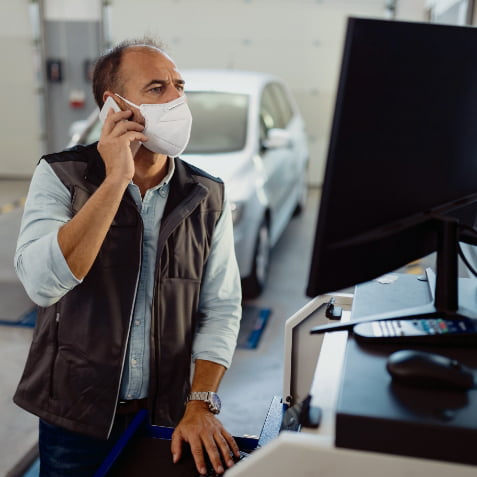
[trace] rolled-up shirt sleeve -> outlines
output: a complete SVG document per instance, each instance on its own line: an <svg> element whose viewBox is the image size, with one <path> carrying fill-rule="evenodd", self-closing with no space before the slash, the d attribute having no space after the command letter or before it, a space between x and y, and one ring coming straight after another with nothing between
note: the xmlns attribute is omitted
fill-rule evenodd
<svg viewBox="0 0 477 477"><path fill-rule="evenodd" d="M58 229L72 218L70 192L59 179L46 161L41 160L33 175L26 201L14 258L14 264L16 272L30 298L38 305L44 307L55 303L70 290L81 282L71 272L59 246L57 237Z"/></svg>
<svg viewBox="0 0 477 477"><path fill-rule="evenodd" d="M224 204L224 209L213 233L210 252L202 285L199 308L202 318L196 334L193 346L193 359L202 359L211 361L221 364L227 368L230 366L236 345L242 311L241 306L241 289L240 276L235 255L232 220L230 205L226 197Z"/></svg>

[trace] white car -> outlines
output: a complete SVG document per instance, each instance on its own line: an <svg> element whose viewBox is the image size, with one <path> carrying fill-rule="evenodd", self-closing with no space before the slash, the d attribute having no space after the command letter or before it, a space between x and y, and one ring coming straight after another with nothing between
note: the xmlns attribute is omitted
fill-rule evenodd
<svg viewBox="0 0 477 477"><path fill-rule="evenodd" d="M292 217L304 207L307 189L308 144L303 120L287 87L278 77L263 73L228 70L183 70L182 75L186 83L186 92L193 119L190 143L181 158L222 179L225 183L233 214L235 249L241 275L244 297L251 298L258 296L265 286L268 270L270 250L277 241ZM70 145L98 141L101 126L96 111L90 118L78 126Z"/></svg>

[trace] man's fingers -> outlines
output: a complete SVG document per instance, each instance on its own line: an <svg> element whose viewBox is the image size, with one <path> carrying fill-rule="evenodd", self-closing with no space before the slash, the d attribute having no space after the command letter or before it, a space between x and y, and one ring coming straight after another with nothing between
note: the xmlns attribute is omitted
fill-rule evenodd
<svg viewBox="0 0 477 477"><path fill-rule="evenodd" d="M133 131L135 132L131 132L127 133L127 137L130 143L134 142L135 141L145 142L148 140L147 136L146 136L140 132Z"/></svg>
<svg viewBox="0 0 477 477"><path fill-rule="evenodd" d="M190 446L192 455L198 471L201 475L206 475L207 471L204 454L204 450L200 439L195 439L190 442ZM209 457L213 465L213 461L209 453ZM217 448L216 453L218 457Z"/></svg>
<svg viewBox="0 0 477 477"><path fill-rule="evenodd" d="M220 450L221 457L217 455L218 459L217 461L213 461L209 453L209 457L214 467L217 472L217 466L219 465L223 466L224 462L226 466L229 467L233 466L234 462L230 452L231 452L230 446L225 438L221 433L217 433L214 437L216 445L215 448L216 450Z"/></svg>
<svg viewBox="0 0 477 477"><path fill-rule="evenodd" d="M112 108L108 110L106 118L104 122L103 127L104 132L109 133L113 130L117 123L128 119L132 115L132 111L128 110L124 111L114 112Z"/></svg>
<svg viewBox="0 0 477 477"><path fill-rule="evenodd" d="M117 122L113 129L109 133L114 136L118 136L118 137L131 131L141 132L144 130L144 126L140 124L133 121L119 121L121 122Z"/></svg>
<svg viewBox="0 0 477 477"><path fill-rule="evenodd" d="M182 436L178 430L175 430L172 435L171 442L171 452L173 456L173 460L175 464L180 458L182 454L182 444L184 440Z"/></svg>
<svg viewBox="0 0 477 477"><path fill-rule="evenodd" d="M202 420L199 426L192 418L186 416L176 428L172 437L171 450L174 462L178 461L180 457L183 443L186 442L190 445L190 450L199 474L203 475L207 473L207 466L211 464L217 474L223 474L226 468L233 466L235 461L234 456L239 457L240 453L238 446L232 436L213 415L206 414L206 419Z"/></svg>
<svg viewBox="0 0 477 477"><path fill-rule="evenodd" d="M237 443L236 442L232 435L228 433L226 433L224 434L230 447L230 448L236 457L240 457L240 450Z"/></svg>
<svg viewBox="0 0 477 477"><path fill-rule="evenodd" d="M238 446L235 440L232 435L225 431L223 431L222 434L224 441L224 447L221 446L222 451L225 461L229 467L234 464L234 460L230 455L230 450L238 459L240 456L240 451Z"/></svg>

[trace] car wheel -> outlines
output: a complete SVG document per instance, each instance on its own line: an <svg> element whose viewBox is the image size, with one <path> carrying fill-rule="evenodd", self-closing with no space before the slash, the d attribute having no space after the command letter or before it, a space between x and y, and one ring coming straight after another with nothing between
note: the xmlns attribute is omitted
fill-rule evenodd
<svg viewBox="0 0 477 477"><path fill-rule="evenodd" d="M251 274L242 281L242 289L244 298L255 298L261 294L265 286L268 274L270 255L270 239L268 223L266 219L263 219L258 231L256 241L252 269Z"/></svg>

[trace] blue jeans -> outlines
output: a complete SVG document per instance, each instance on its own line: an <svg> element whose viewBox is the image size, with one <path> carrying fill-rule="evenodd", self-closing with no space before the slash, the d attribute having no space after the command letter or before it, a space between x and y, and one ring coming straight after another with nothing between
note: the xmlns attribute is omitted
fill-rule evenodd
<svg viewBox="0 0 477 477"><path fill-rule="evenodd" d="M55 426L40 420L39 431L40 477L92 477L108 455L117 440L129 424L133 416L124 415L116 417L109 440L97 439L69 431L61 427Z"/></svg>

